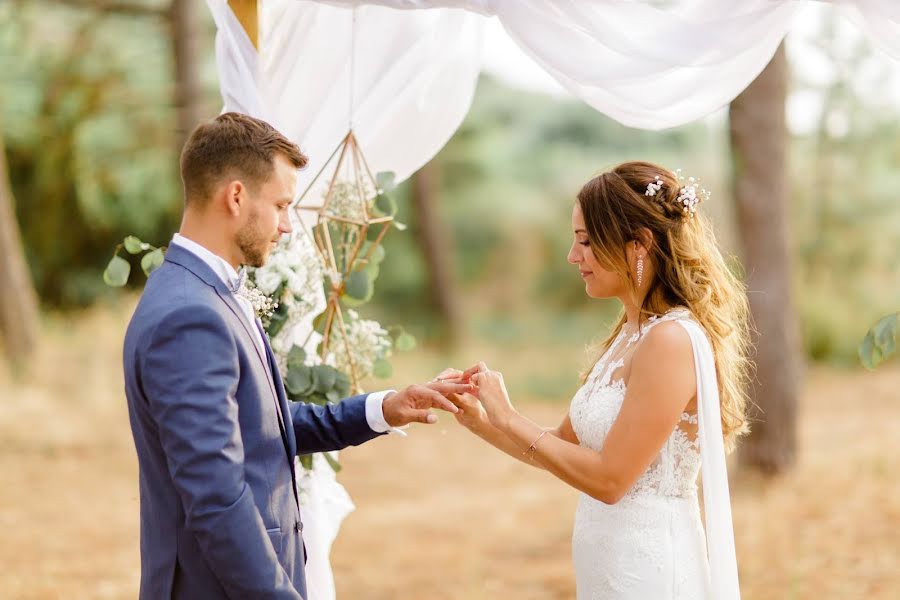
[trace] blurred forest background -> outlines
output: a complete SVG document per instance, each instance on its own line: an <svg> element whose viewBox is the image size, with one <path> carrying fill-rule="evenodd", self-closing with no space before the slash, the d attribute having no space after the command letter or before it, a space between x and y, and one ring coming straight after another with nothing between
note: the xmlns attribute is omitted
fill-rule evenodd
<svg viewBox="0 0 900 600"><path fill-rule="evenodd" d="M214 26L201 2L121 2L0 0L0 161L5 159L9 193L29 274L39 299L41 329L35 358L22 362L13 356L0 377L0 447L5 461L0 473L0 525L37 527L43 518L58 519L53 500L59 485L83 490L86 464L122 475L107 497L125 507L116 522L126 532L124 545L95 546L99 552L128 552L105 565L129 574L96 588L87 566L71 572L55 547L34 548L32 555L59 559L33 573L5 566L21 565L21 548L11 544L0 556L0 584L15 597L132 597L136 564L136 479L124 411L118 354L124 329L144 278L135 262L131 292L106 287L101 276L115 246L128 234L164 246L178 227L182 203L177 164L187 120L212 117L221 109L213 50ZM726 113L661 133L626 128L573 99L514 88L485 73L464 124L433 161L399 189L400 219L411 227L386 238L387 254L368 313L386 324L401 324L420 339L421 350L400 359L395 384L424 379L449 363L461 365L484 357L505 371L513 393L551 421L561 417L587 359L585 346L603 336L618 310L612 302L588 302L575 269L566 263L572 202L580 186L593 175L624 160L646 158L702 178L713 199L702 207L715 219L723 246L742 259L740 203L735 200L735 133ZM797 312L797 380L801 382L800 446L835 440L841 410L862 411L868 394L872 419L852 430L876 446L857 447L837 470L866 472L869 458L877 462L870 491L839 528L872 515L869 501L889 503L878 518L888 531L899 524L896 412L891 413L900 373L891 365L874 376L858 371L857 347L871 323L900 306L900 104L883 91L896 85L897 70L859 35L846 34L846 25L825 11L804 42L804 58L827 67L822 77L791 61L801 53L779 51L789 93L774 100L800 113L813 106L802 127L787 129L785 201L776 212L784 221L757 224L786 231L788 292ZM792 520L832 515L833 505L806 504L805 490L750 483L737 486L748 494L737 508L739 545L754 580L750 597L887 597L896 584L897 540L877 538L882 557L823 587L816 574L835 565L783 556L801 572L766 578L766 551L775 538L757 540L753 531L775 510L789 529ZM501 589L534 598L571 597L566 566L538 588L508 587L470 565L474 569L471 598L499 596ZM362 500L359 518L378 527L365 503L390 502L391 495L378 496L379 482L353 478L354 459L362 470L379 455L360 452L347 463L348 488ZM807 463L802 460L790 486L809 486L832 468L834 456L822 453ZM74 421L52 424L47 438L21 421L28 416L48 419L59 409ZM353 546L338 544L337 577L351 569L350 555L367 543L353 532ZM832 532L796 551L808 559L835 537ZM34 475L36 469L70 465L70 479ZM0 295L9 298L30 293L13 280L0 286ZM185 51L190 57L189 100L182 96ZM356 598L353 576L346 574L338 590ZM83 508L84 494L74 492L63 512ZM873 544L872 525L847 544ZM826 489L845 490L853 484L833 477ZM97 535L85 518L73 535ZM177 20L178 10L194 11L187 23ZM366 597L392 597L392 587ZM826 422L802 415L827 413ZM404 450L389 446L394 459Z"/></svg>

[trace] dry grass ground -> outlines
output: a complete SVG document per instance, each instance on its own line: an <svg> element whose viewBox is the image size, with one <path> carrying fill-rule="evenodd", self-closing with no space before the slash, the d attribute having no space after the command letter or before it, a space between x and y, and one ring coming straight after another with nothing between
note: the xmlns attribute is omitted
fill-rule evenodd
<svg viewBox="0 0 900 600"><path fill-rule="evenodd" d="M136 463L122 394L119 351L129 307L93 311L76 319L47 319L44 341L34 364L20 370L0 369L0 598L135 598L139 579ZM577 494L542 473L534 472L489 449L457 427L451 418L435 426L416 428L408 439L387 438L345 453L342 480L359 506L346 522L332 554L341 599L549 599L574 597L568 538ZM787 478L767 482L739 476L733 487L735 523L745 599L900 598L900 370L889 367L873 374L816 369L809 372L801 409L801 462ZM444 359L426 352L402 359L398 376L423 379ZM565 405L519 400L523 410L541 422L555 423ZM507 351L506 362L519 362L523 375L533 355L514 360Z"/></svg>

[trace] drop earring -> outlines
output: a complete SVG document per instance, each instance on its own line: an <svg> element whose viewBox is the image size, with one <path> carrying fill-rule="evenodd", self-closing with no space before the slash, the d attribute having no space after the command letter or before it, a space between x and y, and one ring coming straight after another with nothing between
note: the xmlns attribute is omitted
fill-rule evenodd
<svg viewBox="0 0 900 600"><path fill-rule="evenodd" d="M637 285L639 289L642 285L644 265L643 262L643 258L639 258L637 262Z"/></svg>

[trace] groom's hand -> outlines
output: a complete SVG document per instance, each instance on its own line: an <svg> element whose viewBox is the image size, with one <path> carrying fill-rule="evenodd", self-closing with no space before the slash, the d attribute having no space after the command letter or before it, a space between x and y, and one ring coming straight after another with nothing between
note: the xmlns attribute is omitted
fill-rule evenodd
<svg viewBox="0 0 900 600"><path fill-rule="evenodd" d="M440 409L455 414L459 410L447 397L453 395L469 393L475 389L471 384L455 383L447 383L439 381L434 381L426 384L410 386L401 391L388 395L384 400L382 406L385 421L392 427L399 427L414 422L433 424L437 422L437 416L432 413L430 409Z"/></svg>

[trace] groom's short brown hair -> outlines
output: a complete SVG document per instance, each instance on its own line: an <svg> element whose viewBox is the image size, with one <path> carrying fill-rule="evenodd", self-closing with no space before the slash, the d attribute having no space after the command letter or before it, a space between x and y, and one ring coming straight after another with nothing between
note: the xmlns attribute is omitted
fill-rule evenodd
<svg viewBox="0 0 900 600"><path fill-rule="evenodd" d="M180 165L186 203L205 203L212 194L216 183L225 177L242 180L245 185L255 187L266 181L273 171L275 155L279 153L298 169L304 167L309 160L298 147L266 122L240 113L228 112L196 127L190 135L182 151Z"/></svg>

